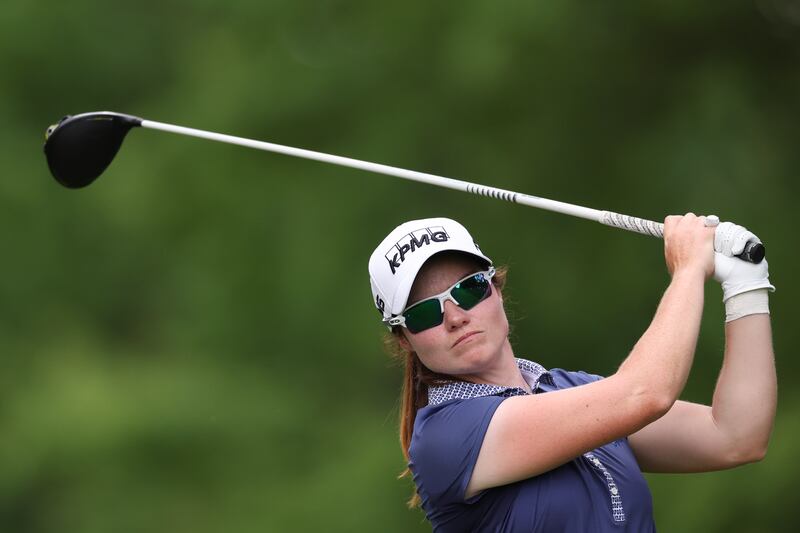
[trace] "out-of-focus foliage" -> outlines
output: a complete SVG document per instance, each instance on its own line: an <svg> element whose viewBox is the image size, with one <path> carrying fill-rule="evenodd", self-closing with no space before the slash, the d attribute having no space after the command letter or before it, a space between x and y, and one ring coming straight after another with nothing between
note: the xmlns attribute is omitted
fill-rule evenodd
<svg viewBox="0 0 800 533"><path fill-rule="evenodd" d="M771 450L764 462L730 471L699 475L649 476L660 530L691 532L784 530L795 515L800 396L795 390L797 333L793 317L798 259L795 216L800 162L800 14L791 0L611 2L404 1L169 0L130 2L5 0L0 11L0 161L0 531L16 532L426 531L422 514L403 507L411 486L394 478L404 468L395 429L400 372L383 353L366 275L367 256L388 230L408 218L442 215L462 220L497 263L507 264L516 353L548 365L611 374L647 326L667 280L659 241L567 217L392 178L151 131L133 131L112 167L93 186L77 192L60 188L49 176L41 149L45 127L65 114L105 109L441 174L583 205L656 219L671 213L714 213L750 227L766 242L775 292L771 302L781 393ZM696 362L684 398L710 403L723 345L721 290L712 282Z"/></svg>

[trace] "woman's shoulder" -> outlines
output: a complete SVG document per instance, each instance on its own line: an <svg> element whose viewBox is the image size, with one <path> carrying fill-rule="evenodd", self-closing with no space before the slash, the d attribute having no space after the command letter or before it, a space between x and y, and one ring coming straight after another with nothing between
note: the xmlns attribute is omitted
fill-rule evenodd
<svg viewBox="0 0 800 533"><path fill-rule="evenodd" d="M455 399L421 408L417 413L409 452L412 456L422 451L436 453L438 449L447 450L452 450L454 445L466 445L475 440L479 435L481 440L491 418L497 408L506 398L491 395L464 399Z"/></svg>
<svg viewBox="0 0 800 533"><path fill-rule="evenodd" d="M482 396L468 399L455 399L422 408L418 412L409 449L409 467L423 501L427 501L438 504L463 502L465 492L488 426L496 409L507 398L496 396Z"/></svg>
<svg viewBox="0 0 800 533"><path fill-rule="evenodd" d="M500 396L487 395L471 398L458 398L435 404L430 404L418 410L415 421L414 432L427 430L443 425L452 427L460 422L473 422L477 418L481 418L494 411L505 398Z"/></svg>

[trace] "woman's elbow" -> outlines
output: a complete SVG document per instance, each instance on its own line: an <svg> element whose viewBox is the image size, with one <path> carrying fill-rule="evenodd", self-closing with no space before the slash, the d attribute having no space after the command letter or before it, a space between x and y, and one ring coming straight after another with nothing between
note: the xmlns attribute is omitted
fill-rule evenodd
<svg viewBox="0 0 800 533"><path fill-rule="evenodd" d="M767 453L768 443L764 442L764 443L748 445L747 446L741 445L733 448L728 454L728 462L731 468L747 464L759 462L765 458Z"/></svg>
<svg viewBox="0 0 800 533"><path fill-rule="evenodd" d="M752 454L748 462L753 463L762 461L766 457L767 451L767 446L762 447L764 448L759 448L756 452Z"/></svg>
<svg viewBox="0 0 800 533"><path fill-rule="evenodd" d="M632 397L638 408L637 410L640 416L645 419L647 423L652 422L667 414L674 404L676 399L664 391L641 387L634 387Z"/></svg>
<svg viewBox="0 0 800 533"><path fill-rule="evenodd" d="M766 443L762 446L752 448L746 456L744 464L751 463L760 462L766 457L768 445Z"/></svg>
<svg viewBox="0 0 800 533"><path fill-rule="evenodd" d="M669 412L677 398L658 382L639 380L634 381L627 377L620 376L621 381L631 414L644 426L660 418Z"/></svg>

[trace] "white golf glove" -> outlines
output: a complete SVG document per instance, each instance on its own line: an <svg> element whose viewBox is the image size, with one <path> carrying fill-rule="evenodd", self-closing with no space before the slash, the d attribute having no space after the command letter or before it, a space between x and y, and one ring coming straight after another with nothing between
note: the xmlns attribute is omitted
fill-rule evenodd
<svg viewBox="0 0 800 533"><path fill-rule="evenodd" d="M775 287L769 283L767 259L763 259L760 263L754 264L735 257L743 251L747 242L752 240L762 242L754 234L743 227L729 222L722 222L715 229L715 268L714 279L721 283L723 291L723 301L726 307L726 323L750 314L769 313L767 291L775 291Z"/></svg>

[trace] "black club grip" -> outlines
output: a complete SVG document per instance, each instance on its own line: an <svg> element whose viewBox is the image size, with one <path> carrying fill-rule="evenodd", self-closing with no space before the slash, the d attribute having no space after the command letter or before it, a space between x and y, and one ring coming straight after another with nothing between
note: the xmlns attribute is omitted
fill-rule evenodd
<svg viewBox="0 0 800 533"><path fill-rule="evenodd" d="M765 248L761 242L750 241L746 243L743 252L735 257L758 265L765 257Z"/></svg>

